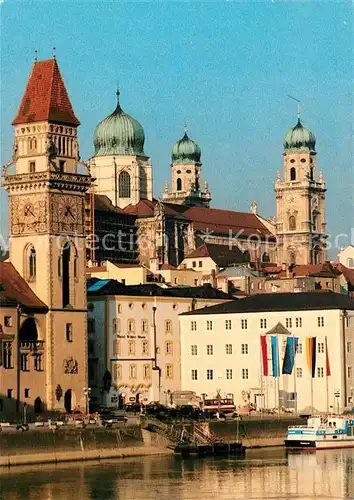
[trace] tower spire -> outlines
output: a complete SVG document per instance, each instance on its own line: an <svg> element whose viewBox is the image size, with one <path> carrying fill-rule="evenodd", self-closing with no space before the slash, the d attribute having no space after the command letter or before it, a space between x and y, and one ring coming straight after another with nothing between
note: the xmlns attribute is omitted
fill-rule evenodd
<svg viewBox="0 0 354 500"><path fill-rule="evenodd" d="M117 84L116 94L117 102L117 109L120 109L120 93L119 84Z"/></svg>
<svg viewBox="0 0 354 500"><path fill-rule="evenodd" d="M185 121L184 126L185 135L187 135L188 131L188 127L186 122Z"/></svg>

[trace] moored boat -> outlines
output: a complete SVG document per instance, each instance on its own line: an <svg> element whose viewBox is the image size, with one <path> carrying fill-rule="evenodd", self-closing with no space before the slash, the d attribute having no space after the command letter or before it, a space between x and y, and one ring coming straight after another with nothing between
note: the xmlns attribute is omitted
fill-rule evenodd
<svg viewBox="0 0 354 500"><path fill-rule="evenodd" d="M285 440L285 445L287 449L314 449L318 450L323 449L346 448L354 447L354 416L334 415L323 415L321 416L315 416L308 418L307 425L293 426L288 427L287 436Z"/></svg>

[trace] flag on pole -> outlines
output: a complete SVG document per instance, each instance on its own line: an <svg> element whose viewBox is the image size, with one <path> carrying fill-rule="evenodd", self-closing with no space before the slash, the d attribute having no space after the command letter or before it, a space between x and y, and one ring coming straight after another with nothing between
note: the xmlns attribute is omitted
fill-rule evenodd
<svg viewBox="0 0 354 500"><path fill-rule="evenodd" d="M273 376L277 378L280 374L279 373L279 364L278 345L278 340L276 336L271 336L271 340L272 360L272 368Z"/></svg>
<svg viewBox="0 0 354 500"><path fill-rule="evenodd" d="M295 355L298 343L298 337L294 337L290 336L286 338L288 339L287 340L282 370L282 374L287 374L291 375L294 365L295 359Z"/></svg>
<svg viewBox="0 0 354 500"><path fill-rule="evenodd" d="M328 348L327 339L327 335L325 338L325 346L326 364L326 377L331 376L331 372L329 358Z"/></svg>
<svg viewBox="0 0 354 500"><path fill-rule="evenodd" d="M269 375L268 364L267 342L266 335L261 335L260 339L261 343L261 351L263 370L263 374L264 376L268 376Z"/></svg>
<svg viewBox="0 0 354 500"><path fill-rule="evenodd" d="M316 363L316 337L307 337L306 342L306 348L307 362L311 375L312 379L313 378L315 377Z"/></svg>

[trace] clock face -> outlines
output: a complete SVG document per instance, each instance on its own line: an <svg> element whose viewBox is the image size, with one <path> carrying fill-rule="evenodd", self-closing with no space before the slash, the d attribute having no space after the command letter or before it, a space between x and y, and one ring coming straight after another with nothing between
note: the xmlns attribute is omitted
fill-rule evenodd
<svg viewBox="0 0 354 500"><path fill-rule="evenodd" d="M76 200L69 196L65 196L60 198L58 208L59 221L67 224L71 224L76 223L77 219L77 207Z"/></svg>

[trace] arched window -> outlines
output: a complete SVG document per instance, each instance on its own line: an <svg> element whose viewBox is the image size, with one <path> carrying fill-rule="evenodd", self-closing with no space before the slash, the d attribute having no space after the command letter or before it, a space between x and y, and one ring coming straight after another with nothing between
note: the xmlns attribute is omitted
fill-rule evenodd
<svg viewBox="0 0 354 500"><path fill-rule="evenodd" d="M354 259L352 258L348 258L347 261L347 267L351 268L354 267Z"/></svg>
<svg viewBox="0 0 354 500"><path fill-rule="evenodd" d="M296 220L295 216L290 216L289 219L289 230L296 230Z"/></svg>
<svg viewBox="0 0 354 500"><path fill-rule="evenodd" d="M290 179L291 181L295 181L296 179L296 171L295 167L291 167L290 172Z"/></svg>
<svg viewBox="0 0 354 500"><path fill-rule="evenodd" d="M262 262L265 263L269 263L270 261L270 257L268 253L263 253L262 258Z"/></svg>
<svg viewBox="0 0 354 500"><path fill-rule="evenodd" d="M314 232L317 232L318 228L317 229L318 224L318 220L317 215L315 212L313 212L312 217L312 227Z"/></svg>
<svg viewBox="0 0 354 500"><path fill-rule="evenodd" d="M130 198L131 196L131 181L129 173L125 171L124 171L119 174L118 180L119 188L119 197L122 198Z"/></svg>
<svg viewBox="0 0 354 500"><path fill-rule="evenodd" d="M289 255L289 264L292 265L296 265L296 255L295 251L291 251Z"/></svg>
<svg viewBox="0 0 354 500"><path fill-rule="evenodd" d="M34 281L36 277L36 253L35 249L32 244L28 244L30 245L27 245L24 251L24 273L27 281Z"/></svg>
<svg viewBox="0 0 354 500"><path fill-rule="evenodd" d="M62 253L62 299L63 307L69 306L70 301L70 256L71 246L69 242L65 242Z"/></svg>
<svg viewBox="0 0 354 500"><path fill-rule="evenodd" d="M313 250L313 264L321 264L321 251L320 247L316 246Z"/></svg>
<svg viewBox="0 0 354 500"><path fill-rule="evenodd" d="M314 178L314 169L312 166L310 169L310 180L312 180L313 182Z"/></svg>
<svg viewBox="0 0 354 500"><path fill-rule="evenodd" d="M182 191L182 182L181 178L177 178L176 185L177 192L178 191Z"/></svg>

